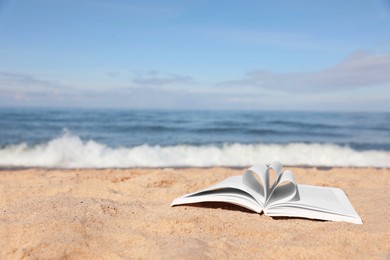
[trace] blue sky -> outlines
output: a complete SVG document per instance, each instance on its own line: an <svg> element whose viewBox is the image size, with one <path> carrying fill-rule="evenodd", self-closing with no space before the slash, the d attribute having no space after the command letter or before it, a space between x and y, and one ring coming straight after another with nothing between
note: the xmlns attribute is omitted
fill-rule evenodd
<svg viewBox="0 0 390 260"><path fill-rule="evenodd" d="M69 0L0 0L0 106L97 107L186 109L240 109L287 110L390 111L390 1L361 0L347 1L253 1L183 0L179 1Z"/></svg>

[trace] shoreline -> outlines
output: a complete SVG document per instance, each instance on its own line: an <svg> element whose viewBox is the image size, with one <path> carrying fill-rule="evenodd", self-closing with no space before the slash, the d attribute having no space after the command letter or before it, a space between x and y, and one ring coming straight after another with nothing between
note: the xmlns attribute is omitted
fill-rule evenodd
<svg viewBox="0 0 390 260"><path fill-rule="evenodd" d="M390 209L389 193L390 181L390 169L356 168L335 168L321 170L314 167L303 168L285 166L294 172L297 183L311 185L337 187L344 191L363 221L363 225L340 222L320 221L297 218L273 218L224 203L215 203L170 207L171 200L186 193L204 188L229 176L240 175L245 167L237 169L226 167L196 168L180 168L92 169L60 169L32 168L20 170L0 170L0 234L0 258L77 258L186 258L256 258L260 257L275 258L285 257L306 258L313 257L366 258L388 258L390 254Z"/></svg>

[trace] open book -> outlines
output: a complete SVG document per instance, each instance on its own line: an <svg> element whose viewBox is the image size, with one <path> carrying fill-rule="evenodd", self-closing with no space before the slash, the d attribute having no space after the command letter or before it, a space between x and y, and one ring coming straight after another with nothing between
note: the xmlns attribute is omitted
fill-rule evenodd
<svg viewBox="0 0 390 260"><path fill-rule="evenodd" d="M233 176L203 190L193 193L187 194L174 200L170 206L203 202L225 202L235 204L259 213L264 212L265 215L275 217L295 217L336 221L343 221L358 224L362 224L361 220L343 191L337 188L322 187L296 184L293 173L288 170L282 171L282 166L278 161L268 166L264 165L260 165L251 167L241 176ZM273 170L275 180L271 184L270 175Z"/></svg>

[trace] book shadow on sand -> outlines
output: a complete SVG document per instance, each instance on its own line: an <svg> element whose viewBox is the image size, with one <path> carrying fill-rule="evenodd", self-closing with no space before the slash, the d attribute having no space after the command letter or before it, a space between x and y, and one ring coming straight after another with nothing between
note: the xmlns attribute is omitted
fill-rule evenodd
<svg viewBox="0 0 390 260"><path fill-rule="evenodd" d="M205 208L220 209L234 211L239 211L247 213L256 214L258 214L257 213L243 207L237 205L224 203L222 202L201 202L199 203L188 204L185 206L189 206L199 208Z"/></svg>
<svg viewBox="0 0 390 260"><path fill-rule="evenodd" d="M271 217L272 219L280 221L295 220L302 220L312 222L330 222L332 221L317 219L313 219L297 217Z"/></svg>

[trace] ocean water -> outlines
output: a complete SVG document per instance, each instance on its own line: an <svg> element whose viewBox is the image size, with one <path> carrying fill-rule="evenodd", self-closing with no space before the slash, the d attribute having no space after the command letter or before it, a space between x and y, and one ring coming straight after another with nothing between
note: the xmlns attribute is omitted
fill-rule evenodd
<svg viewBox="0 0 390 260"><path fill-rule="evenodd" d="M32 109L0 108L0 167L58 167L62 168L149 167L170 167L193 166L199 167L218 166L247 166L259 163L267 163L277 160L286 165L310 165L321 166L390 167L390 113L345 113L323 112L274 112L252 111L172 111L93 109Z"/></svg>

